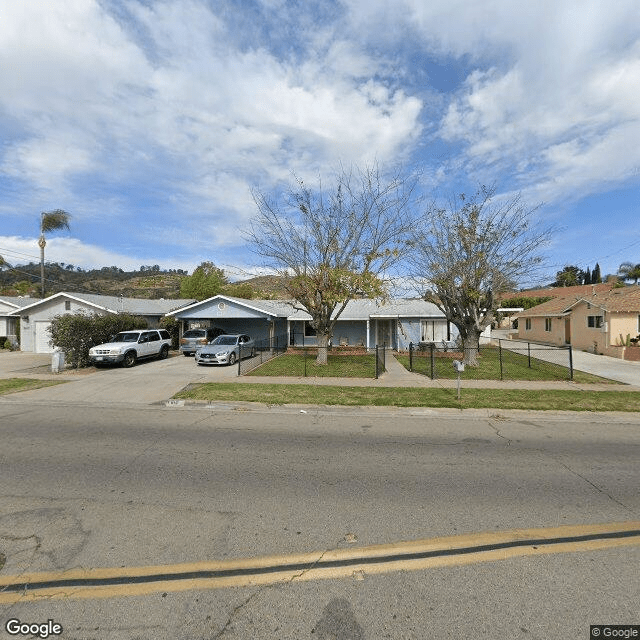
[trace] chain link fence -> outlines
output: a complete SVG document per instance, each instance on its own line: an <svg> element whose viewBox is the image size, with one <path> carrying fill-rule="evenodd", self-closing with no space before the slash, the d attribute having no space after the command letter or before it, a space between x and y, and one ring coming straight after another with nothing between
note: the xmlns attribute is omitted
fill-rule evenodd
<svg viewBox="0 0 640 640"><path fill-rule="evenodd" d="M288 345L286 333L274 337L256 341L252 346L239 345L238 372L239 376L244 375L268 361L286 352Z"/></svg>
<svg viewBox="0 0 640 640"><path fill-rule="evenodd" d="M330 377L353 378L377 378L386 370L385 351L384 346L377 346L369 351L364 347L330 347L327 354L328 365L317 365L318 346L298 347L289 346L281 348L279 339L278 344L272 349L260 348L256 347L253 357L248 351L239 362L238 367L239 375L245 375L253 371L275 356L279 356L278 361L260 371L256 371L255 375L262 375L296 377Z"/></svg>
<svg viewBox="0 0 640 640"><path fill-rule="evenodd" d="M520 341L498 339L487 345L480 345L478 356L478 367L466 367L464 377L470 379L525 380L573 380L573 366L571 346L559 347ZM465 354L461 349L451 348L448 344L432 343L410 343L408 352L400 353L397 359L411 371L423 374L433 379L454 379L457 374L453 364L454 360L465 360Z"/></svg>

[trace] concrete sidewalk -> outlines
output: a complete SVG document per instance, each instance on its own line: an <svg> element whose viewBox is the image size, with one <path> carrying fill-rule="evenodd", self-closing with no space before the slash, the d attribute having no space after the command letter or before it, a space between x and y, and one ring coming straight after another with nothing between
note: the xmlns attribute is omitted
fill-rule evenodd
<svg viewBox="0 0 640 640"><path fill-rule="evenodd" d="M14 377L66 381L67 384L0 396L0 402L25 402L104 405L129 404L141 406L165 402L190 383L227 382L245 384L297 384L312 385L363 386L374 388L395 387L428 388L455 388L457 380L432 380L425 376L407 371L391 353L387 355L387 370L379 379L365 378L341 378L237 376L237 367L198 367L191 358L175 356L166 360L143 362L130 369L116 368L68 370L59 374L51 374L51 355L15 352L0 354L0 378ZM640 391L640 386L609 384L580 384L568 381L548 382L522 381L468 380L462 374L461 388L482 388L534 390L615 391Z"/></svg>

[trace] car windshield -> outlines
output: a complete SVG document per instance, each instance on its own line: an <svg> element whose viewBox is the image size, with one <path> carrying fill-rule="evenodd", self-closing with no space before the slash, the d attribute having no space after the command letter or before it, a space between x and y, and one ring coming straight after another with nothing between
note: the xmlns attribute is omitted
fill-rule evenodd
<svg viewBox="0 0 640 640"><path fill-rule="evenodd" d="M184 338L197 338L204 337L205 333L204 331L192 330L188 330L190 331L186 331L183 335Z"/></svg>
<svg viewBox="0 0 640 640"><path fill-rule="evenodd" d="M121 332L114 337L113 342L137 342L140 334L131 332Z"/></svg>
<svg viewBox="0 0 640 640"><path fill-rule="evenodd" d="M237 341L237 336L227 336L223 335L216 338L212 343L216 345L235 345Z"/></svg>

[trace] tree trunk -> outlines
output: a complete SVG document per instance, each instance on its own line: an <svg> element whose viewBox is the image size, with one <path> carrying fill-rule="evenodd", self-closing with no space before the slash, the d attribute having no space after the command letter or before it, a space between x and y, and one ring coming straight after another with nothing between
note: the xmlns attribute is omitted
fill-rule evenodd
<svg viewBox="0 0 640 640"><path fill-rule="evenodd" d="M476 329L470 329L465 336L462 336L462 343L464 354L464 359L463 361L466 366L474 367L478 367L479 340L481 332Z"/></svg>
<svg viewBox="0 0 640 640"><path fill-rule="evenodd" d="M327 365L328 359L328 348L331 334L327 333L317 333L317 337L318 353L316 361L316 364L321 365Z"/></svg>
<svg viewBox="0 0 640 640"><path fill-rule="evenodd" d="M40 261L41 283L41 297L44 298L45 296L45 287L44 264L44 255L46 243L43 233L39 239L38 243L40 248Z"/></svg>

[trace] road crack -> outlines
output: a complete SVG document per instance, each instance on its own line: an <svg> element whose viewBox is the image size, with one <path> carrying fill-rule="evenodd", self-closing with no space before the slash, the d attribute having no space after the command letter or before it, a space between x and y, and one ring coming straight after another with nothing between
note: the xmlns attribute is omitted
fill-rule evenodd
<svg viewBox="0 0 640 640"><path fill-rule="evenodd" d="M615 498L605 490L597 485L593 482L578 472L574 470L565 463L559 460L558 459L558 463L564 468L572 474L576 476L581 479L592 487L618 505L622 507L629 512L633 514L633 510L629 507Z"/></svg>
<svg viewBox="0 0 640 640"><path fill-rule="evenodd" d="M488 422L487 420L489 426L494 432L497 437L502 439L506 441L508 447L511 445L512 441L511 439L503 435L498 427L493 424L489 419Z"/></svg>
<svg viewBox="0 0 640 640"><path fill-rule="evenodd" d="M259 588L241 603L234 608L223 627L213 638L216 640L223 637L226 632L239 612L243 609L255 598L268 589L285 586L289 585L300 578L313 569L321 562L326 554L339 548L339 543L332 548L324 550L309 566L287 579L273 584L265 585Z"/></svg>

